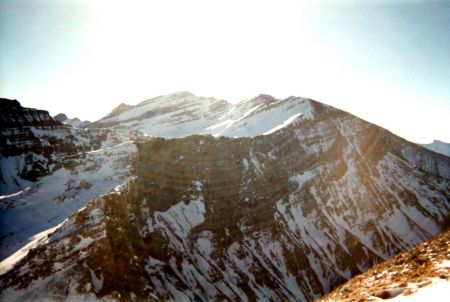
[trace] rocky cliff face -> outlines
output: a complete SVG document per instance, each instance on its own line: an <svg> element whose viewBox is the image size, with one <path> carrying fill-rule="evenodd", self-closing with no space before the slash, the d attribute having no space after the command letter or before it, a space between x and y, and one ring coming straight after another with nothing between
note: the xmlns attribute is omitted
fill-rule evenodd
<svg viewBox="0 0 450 302"><path fill-rule="evenodd" d="M68 128L60 122L53 120L47 111L33 109L31 108L23 108L17 100L0 99L0 156L1 167L0 174L0 194L14 193L28 185L30 181L34 181L39 177L49 173L49 166L53 160L52 154L59 153L75 153L77 150L74 137ZM82 143L77 145L83 147Z"/></svg>
<svg viewBox="0 0 450 302"><path fill-rule="evenodd" d="M176 139L157 138L138 143L137 178L125 189L96 199L41 241L12 269L1 276L1 294L9 299L31 299L75 297L153 300L283 300L312 301L350 278L398 252L409 249L439 233L450 224L450 159L410 143L378 127L339 110L305 99L290 99L279 104L287 108L303 108L303 118L296 118L266 135L237 138L215 138L211 136L193 136Z"/></svg>
<svg viewBox="0 0 450 302"><path fill-rule="evenodd" d="M56 145L52 138L57 139L60 137L69 136L67 129L59 122L53 120L47 111L28 108L23 108L17 100L0 99L1 112L0 119L0 126L1 130L0 141L0 153L4 156L9 156L16 155L40 148L44 152L52 152ZM57 145L62 149L64 149L63 143Z"/></svg>

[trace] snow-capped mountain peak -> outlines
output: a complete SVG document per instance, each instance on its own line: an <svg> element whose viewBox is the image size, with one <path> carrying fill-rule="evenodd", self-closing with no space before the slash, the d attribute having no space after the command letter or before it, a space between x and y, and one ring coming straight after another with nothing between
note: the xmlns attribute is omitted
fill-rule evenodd
<svg viewBox="0 0 450 302"><path fill-rule="evenodd" d="M249 137L266 134L280 129L297 119L312 119L315 108L320 107L331 109L325 105L303 98L291 97L284 99L277 99L270 95L262 94L233 105L226 101L213 98L198 97L188 92L178 92L147 100L135 106L121 105L115 109L112 113L92 124L93 127L106 127L119 125L132 128L148 135L170 138L183 137L195 134L207 134L215 136L240 137Z"/></svg>
<svg viewBox="0 0 450 302"><path fill-rule="evenodd" d="M107 116L92 124L92 127L98 127L123 126L131 128L152 136L173 137L181 137L202 132L204 125L210 124L219 117L221 113L231 106L228 102L211 98L198 97L188 92L179 92L150 99L133 106L124 105L117 109Z"/></svg>
<svg viewBox="0 0 450 302"><path fill-rule="evenodd" d="M278 100L274 97L270 95L266 94L260 94L254 97L243 101L243 103L248 102L257 104L260 103L265 104L269 104Z"/></svg>

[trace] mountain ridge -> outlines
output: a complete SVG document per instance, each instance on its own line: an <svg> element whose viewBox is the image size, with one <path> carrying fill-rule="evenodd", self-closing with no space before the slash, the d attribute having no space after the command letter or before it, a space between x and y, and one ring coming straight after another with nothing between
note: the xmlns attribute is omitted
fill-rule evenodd
<svg viewBox="0 0 450 302"><path fill-rule="evenodd" d="M304 118L311 118L310 111L312 106L307 102L314 102L310 99L291 97L281 100L268 95L260 95L233 105L224 100L220 100L213 98L198 97L188 92L179 92L150 99L133 106L122 107L119 113L115 113L113 117L109 115L93 123L91 127L108 127L116 125L123 125L152 136L157 136L171 138L199 134L208 134L216 136L253 136L263 134L273 129L289 119L295 119L304 113ZM284 108L280 108L271 111L277 103L283 104ZM256 117L257 112L261 113Z"/></svg>
<svg viewBox="0 0 450 302"><path fill-rule="evenodd" d="M84 128L88 127L91 122L86 120L84 121L82 121L78 118L77 117L73 118L68 118L66 114L62 113L59 113L53 117L53 119L60 122L64 124L70 125L71 127L78 128Z"/></svg>
<svg viewBox="0 0 450 302"><path fill-rule="evenodd" d="M135 164L135 178L119 191L97 198L46 237L10 270L1 276L1 291L3 295L22 297L74 296L97 299L194 300L267 300L288 299L300 301L312 301L360 272L400 251L406 250L441 232L449 224L450 206L450 158L425 149L341 110L306 99L294 97L271 102L265 107L257 107L251 102L234 107L245 120L234 119L233 112L229 112L221 129L230 130L228 134L247 134L238 138L206 135L169 138L142 137L135 141L138 150ZM253 130L248 128L267 117L272 117L277 109L283 112L275 124L268 124ZM302 114L288 123L283 123L298 113ZM279 125L283 126L265 135L270 130Z"/></svg>

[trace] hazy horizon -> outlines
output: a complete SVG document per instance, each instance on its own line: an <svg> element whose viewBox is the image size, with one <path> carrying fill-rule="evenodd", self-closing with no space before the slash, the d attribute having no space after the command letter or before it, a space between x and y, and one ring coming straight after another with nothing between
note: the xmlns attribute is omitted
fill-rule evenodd
<svg viewBox="0 0 450 302"><path fill-rule="evenodd" d="M47 1L22 1L0 0L0 96L19 100L25 106L48 110L53 115L61 112L73 117L94 121L104 116L120 103L135 104L160 95L186 90L196 95L223 99L234 103L265 93L281 99L292 95L310 98L339 108L385 128L411 141L426 144L434 139L450 142L450 68L450 3L446 1L249 1L245 2L177 1Z"/></svg>

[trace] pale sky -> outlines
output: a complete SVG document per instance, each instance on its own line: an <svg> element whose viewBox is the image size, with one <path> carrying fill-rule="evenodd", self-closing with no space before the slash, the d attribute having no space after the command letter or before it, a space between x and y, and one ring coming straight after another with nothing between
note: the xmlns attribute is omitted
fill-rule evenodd
<svg viewBox="0 0 450 302"><path fill-rule="evenodd" d="M105 115L121 102L135 104L155 96L183 90L202 96L226 99L233 103L264 93L280 98L292 95L312 98L350 112L412 141L424 143L436 139L450 142L450 2L385 0L379 1L348 0L334 1L263 1L163 0L159 1L31 0L0 0L0 96L17 99L25 106L48 110L52 115L63 112L70 116L93 121Z"/></svg>

